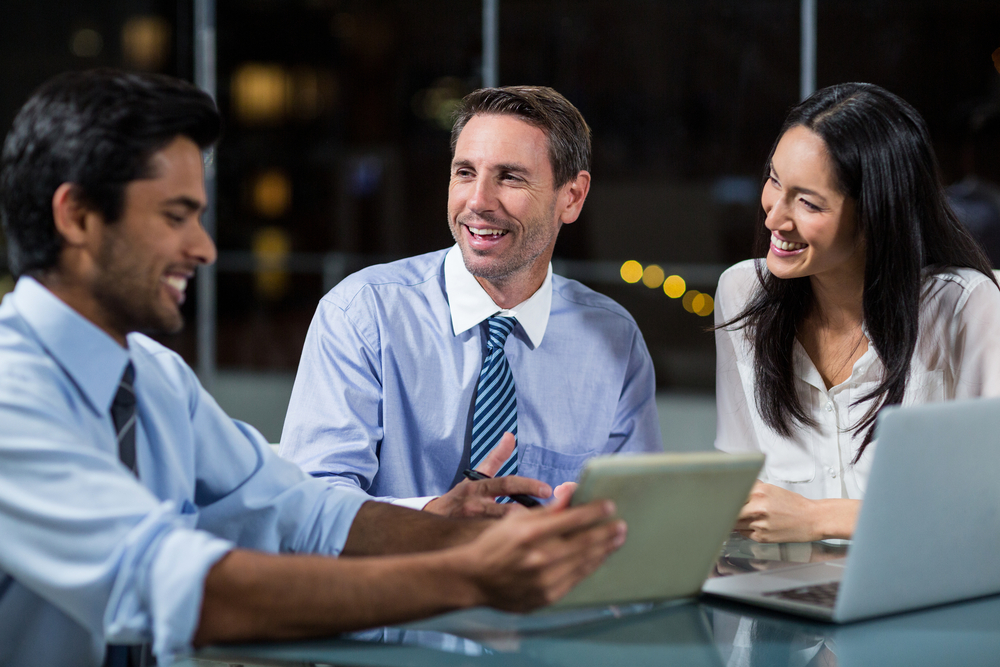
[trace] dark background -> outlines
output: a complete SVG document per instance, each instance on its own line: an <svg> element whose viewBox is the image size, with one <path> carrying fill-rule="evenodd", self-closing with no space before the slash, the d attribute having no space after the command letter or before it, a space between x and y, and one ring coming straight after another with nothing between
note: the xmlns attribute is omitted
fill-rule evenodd
<svg viewBox="0 0 1000 667"><path fill-rule="evenodd" d="M456 99L481 85L481 3L450 0L220 0L218 4L218 101L227 123L218 151L218 363L224 369L294 371L312 312L324 289L320 253L344 253L347 268L450 246L445 216L449 157L449 112ZM787 110L799 97L799 3L792 0L689 1L671 0L501 0L500 10L500 84L549 84L580 108L594 131L593 189L580 221L562 230L555 257L605 267L632 260L715 270L750 256L762 165ZM970 168L964 130L972 110L1000 101L1000 78L989 56L1000 44L1000 3L983 1L879 0L819 0L817 86L856 80L880 84L917 106L931 128L946 182L958 181ZM157 71L193 79L192 2L5 0L0 7L0 123L6 132L17 109L37 85L58 71L105 66ZM651 349L661 389L711 390L714 352L709 318L689 313L662 292L592 273L591 286L614 297L634 314ZM164 341L195 363L194 286L189 291L187 330ZM984 147L976 168L985 178L1000 179L1000 149ZM715 284L689 280L689 286L711 294ZM0 268L0 293L14 283Z"/></svg>

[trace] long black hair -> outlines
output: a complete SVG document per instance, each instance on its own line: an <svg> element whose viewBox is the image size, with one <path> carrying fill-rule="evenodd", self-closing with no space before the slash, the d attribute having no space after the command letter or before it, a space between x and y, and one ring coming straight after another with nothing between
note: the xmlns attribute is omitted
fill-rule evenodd
<svg viewBox="0 0 1000 667"><path fill-rule="evenodd" d="M853 405L875 399L867 413L851 428L855 437L864 432L864 439L853 462L857 462L872 438L874 422L881 407L902 402L918 334L922 271L927 267L967 267L980 271L996 283L987 256L947 205L927 127L920 114L903 99L873 84L848 83L821 89L791 110L769 154L761 187L770 175L771 159L782 136L793 127L804 126L822 138L830 157L838 191L853 200L858 233L864 242L865 261L862 316L869 340L885 368L880 383ZM755 352L755 390L757 406L765 422L782 436L790 437L795 422L812 427L816 423L807 415L795 389L792 350L797 330L814 302L809 277L778 279L758 260L756 270L760 286L745 310L718 328L744 328ZM764 225L765 211L760 210L754 256L766 257L770 236Z"/></svg>

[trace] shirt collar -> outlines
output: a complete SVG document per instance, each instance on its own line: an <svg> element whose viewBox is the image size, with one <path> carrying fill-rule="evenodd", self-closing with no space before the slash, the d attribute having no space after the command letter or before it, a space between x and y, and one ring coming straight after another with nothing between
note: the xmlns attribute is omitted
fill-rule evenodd
<svg viewBox="0 0 1000 667"><path fill-rule="evenodd" d="M517 318L535 349L540 345L545 333L550 313L552 297L552 267L550 262L544 282L528 299L509 309L502 309L496 304L466 267L457 243L447 253L444 265L445 285L454 333L458 335L490 317L498 314Z"/></svg>
<svg viewBox="0 0 1000 667"><path fill-rule="evenodd" d="M41 344L71 378L95 410L102 413L109 411L130 354L107 334L70 307L35 280L26 276L19 279L11 296L15 307L34 332Z"/></svg>

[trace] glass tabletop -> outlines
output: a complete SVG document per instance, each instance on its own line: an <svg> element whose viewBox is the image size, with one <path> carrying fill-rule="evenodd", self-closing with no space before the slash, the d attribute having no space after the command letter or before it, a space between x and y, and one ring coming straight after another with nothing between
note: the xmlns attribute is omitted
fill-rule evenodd
<svg viewBox="0 0 1000 667"><path fill-rule="evenodd" d="M457 612L397 627L377 629L320 641L210 647L199 652L190 665L232 664L251 665L507 665L678 665L747 666L766 665L811 666L981 664L1000 661L1000 595L846 625L818 622L702 596L701 598L518 615L483 608ZM722 576L745 571L775 568L844 556L850 545L822 543L764 545L733 535L726 543L711 575Z"/></svg>

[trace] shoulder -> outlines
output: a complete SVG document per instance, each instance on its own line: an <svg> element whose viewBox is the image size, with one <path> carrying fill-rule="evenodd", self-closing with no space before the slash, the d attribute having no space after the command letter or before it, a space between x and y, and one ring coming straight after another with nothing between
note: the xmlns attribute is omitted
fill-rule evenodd
<svg viewBox="0 0 1000 667"><path fill-rule="evenodd" d="M427 288L442 280L442 268L447 249L445 249L388 263L370 266L348 276L322 298L321 303L345 310L350 309L362 294L375 292L387 293L401 290Z"/></svg>
<svg viewBox="0 0 1000 667"><path fill-rule="evenodd" d="M38 339L29 325L13 308L0 307L0 414L6 435L12 434L13 425L33 424L39 419L50 424L71 424L81 414L94 409L56 360Z"/></svg>
<svg viewBox="0 0 1000 667"><path fill-rule="evenodd" d="M729 293L749 292L756 288L759 284L757 273L757 265L764 260L747 259L731 266L722 273L719 279L719 291Z"/></svg>
<svg viewBox="0 0 1000 667"><path fill-rule="evenodd" d="M977 270L963 267L946 267L937 269L925 277L922 293L922 309L930 308L936 311L947 310L960 310L965 306L970 298L976 297L1000 303L1000 290L990 277Z"/></svg>
<svg viewBox="0 0 1000 667"><path fill-rule="evenodd" d="M764 260L749 259L738 263L725 270L720 277L715 298L717 307L722 309L728 317L735 313L728 313L728 308L740 308L751 300L759 287L760 283L757 273L757 265Z"/></svg>
<svg viewBox="0 0 1000 667"><path fill-rule="evenodd" d="M53 385L59 385L63 374L58 364L48 353L45 348L34 335L30 327L19 315L10 303L0 307L0 394L20 394L27 391L33 394L40 390L43 394L49 392Z"/></svg>
<svg viewBox="0 0 1000 667"><path fill-rule="evenodd" d="M630 328L638 328L633 317L628 311L614 300L587 287L577 281L553 274L552 278L553 298L553 315L560 310L582 312Z"/></svg>
<svg viewBox="0 0 1000 667"><path fill-rule="evenodd" d="M145 335L137 333L128 335L128 340L131 356L136 368L137 377L142 376L148 387L153 383L170 386L178 393L192 398L198 395L201 385L194 371L179 354Z"/></svg>

